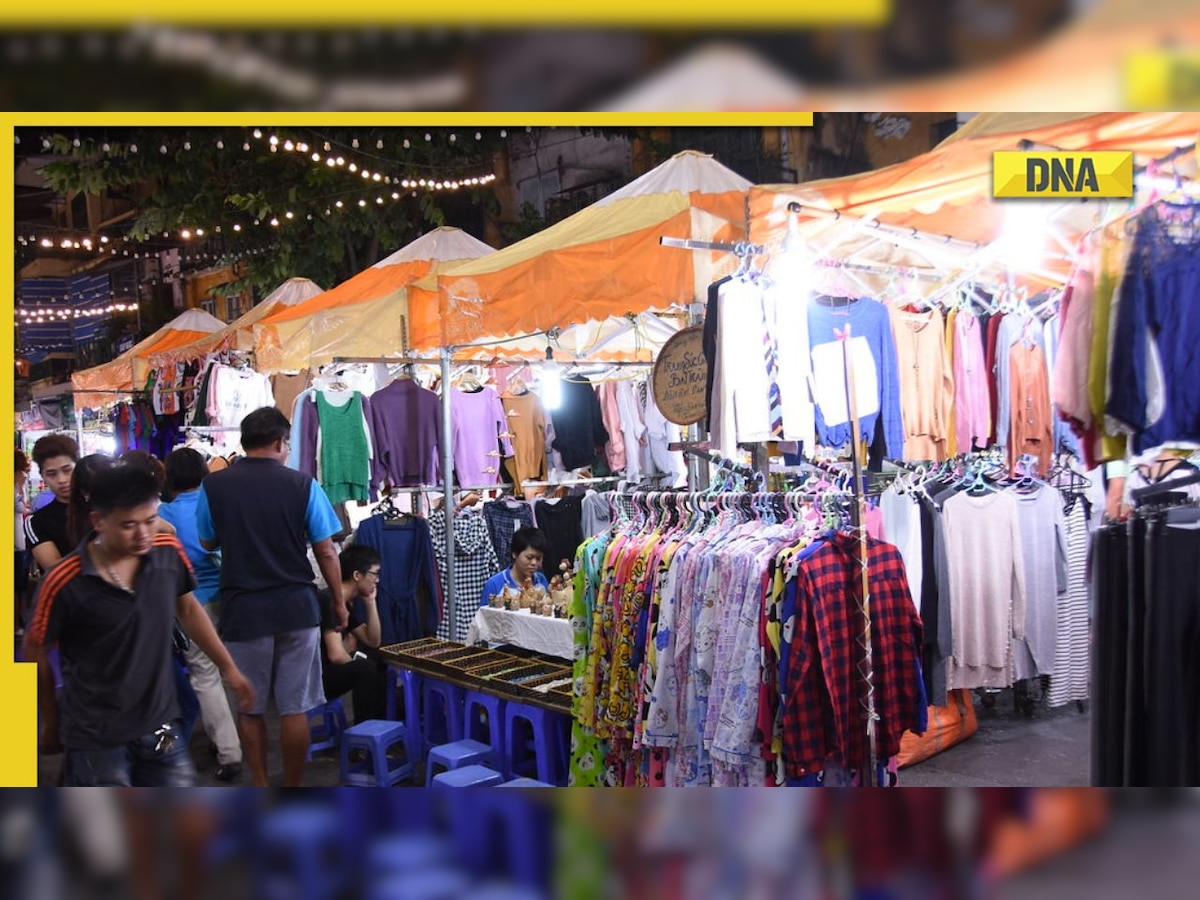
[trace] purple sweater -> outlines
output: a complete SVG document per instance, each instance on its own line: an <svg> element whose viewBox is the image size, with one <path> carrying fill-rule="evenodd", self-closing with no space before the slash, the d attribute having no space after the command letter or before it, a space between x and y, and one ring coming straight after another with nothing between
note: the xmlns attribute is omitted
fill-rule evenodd
<svg viewBox="0 0 1200 900"><path fill-rule="evenodd" d="M507 431L507 419L499 396L493 388L486 387L476 393L451 388L451 406L454 464L459 484L468 487L496 484L500 482L501 451L505 457L514 453L510 439L498 437Z"/></svg>
<svg viewBox="0 0 1200 900"><path fill-rule="evenodd" d="M396 380L371 396L370 422L375 458L373 483L378 484L385 480L397 487L439 483L441 476L440 400L436 394L408 379Z"/></svg>

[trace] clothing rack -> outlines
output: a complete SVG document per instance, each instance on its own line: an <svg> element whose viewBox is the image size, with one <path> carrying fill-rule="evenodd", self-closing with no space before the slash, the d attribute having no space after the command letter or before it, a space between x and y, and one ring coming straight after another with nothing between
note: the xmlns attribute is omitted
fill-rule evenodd
<svg viewBox="0 0 1200 900"><path fill-rule="evenodd" d="M1138 501L1174 491L1200 482L1200 470L1177 479L1170 479L1132 490L1131 497Z"/></svg>
<svg viewBox="0 0 1200 900"><path fill-rule="evenodd" d="M624 480L622 476L605 476L601 477L595 477L572 479L557 481L524 482L521 487L563 487L615 483Z"/></svg>
<svg viewBox="0 0 1200 900"><path fill-rule="evenodd" d="M752 480L761 473L753 468L724 457L720 453L692 447L686 447L681 450L684 454L704 459L722 469Z"/></svg>

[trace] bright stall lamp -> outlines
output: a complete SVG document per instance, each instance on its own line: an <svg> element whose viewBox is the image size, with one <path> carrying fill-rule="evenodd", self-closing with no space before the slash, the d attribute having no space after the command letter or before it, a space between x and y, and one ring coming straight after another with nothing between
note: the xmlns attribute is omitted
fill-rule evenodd
<svg viewBox="0 0 1200 900"><path fill-rule="evenodd" d="M558 409L561 405L562 399L562 387L561 372L559 366L554 362L552 350L547 347L546 354L546 361L540 372L541 398L544 409L550 411Z"/></svg>
<svg viewBox="0 0 1200 900"><path fill-rule="evenodd" d="M1015 264L1036 264L1042 261L1047 251L1049 240L1050 221L1055 211L1061 207L1061 203L1028 199L1014 199L1004 201L1004 222L1003 231L998 241L1000 255L1005 261Z"/></svg>

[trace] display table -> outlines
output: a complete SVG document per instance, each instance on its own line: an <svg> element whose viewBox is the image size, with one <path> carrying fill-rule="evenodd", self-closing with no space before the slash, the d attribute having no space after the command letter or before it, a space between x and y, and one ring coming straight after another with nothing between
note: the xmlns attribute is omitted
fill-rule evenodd
<svg viewBox="0 0 1200 900"><path fill-rule="evenodd" d="M574 636L569 620L537 615L525 610L513 612L494 607L480 607L468 630L466 638L468 645L484 641L491 643L506 644L569 660L574 657Z"/></svg>

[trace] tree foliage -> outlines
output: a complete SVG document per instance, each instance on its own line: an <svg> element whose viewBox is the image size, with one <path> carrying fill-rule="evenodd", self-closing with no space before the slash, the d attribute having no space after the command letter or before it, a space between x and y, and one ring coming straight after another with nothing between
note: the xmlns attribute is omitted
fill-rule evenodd
<svg viewBox="0 0 1200 900"><path fill-rule="evenodd" d="M445 182L490 174L493 155L502 140L497 130L392 128L274 129L278 144L273 151L265 128L257 138L250 128L149 128L45 134L53 160L42 169L47 185L56 192L97 194L119 190L137 195L136 214L128 226L128 237L150 251L180 245L184 228L194 235L184 246L204 247L213 260L242 261L242 278L219 289L224 294L251 288L258 297L290 277L306 277L329 288L438 225L478 223L496 204L490 188L483 186L437 191L401 187L401 179ZM309 147L306 152L284 149L286 140ZM324 164L329 156L344 158L342 166Z"/></svg>

